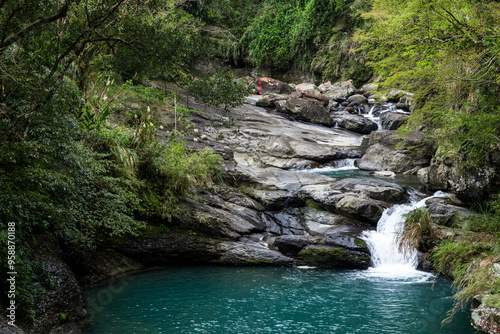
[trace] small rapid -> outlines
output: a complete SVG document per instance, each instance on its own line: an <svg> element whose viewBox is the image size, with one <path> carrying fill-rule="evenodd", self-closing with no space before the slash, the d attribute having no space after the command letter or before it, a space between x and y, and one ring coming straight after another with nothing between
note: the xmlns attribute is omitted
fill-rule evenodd
<svg viewBox="0 0 500 334"><path fill-rule="evenodd" d="M381 276L389 278L408 279L418 279L433 276L427 273L416 270L418 263L418 252L414 249L409 250L405 253L401 252L398 246L398 237L404 230L404 216L415 209L423 207L428 199L439 197L446 197L447 195L440 191L431 196L422 199L423 194L413 190L410 194L410 203L397 205L385 210L377 225L377 231L364 231L361 238L366 242L371 254L373 266L367 274L377 276Z"/></svg>

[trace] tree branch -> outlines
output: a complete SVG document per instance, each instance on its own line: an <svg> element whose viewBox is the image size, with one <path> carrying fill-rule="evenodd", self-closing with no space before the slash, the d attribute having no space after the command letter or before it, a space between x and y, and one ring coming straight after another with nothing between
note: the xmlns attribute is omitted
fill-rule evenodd
<svg viewBox="0 0 500 334"><path fill-rule="evenodd" d="M53 15L48 17L42 18L30 24L16 33L10 36L6 39L1 42L0 47L0 52L4 51L7 47L11 45L21 38L25 36L32 31L43 25L53 22L65 16L66 15L70 4L72 0L65 0L65 1L59 11Z"/></svg>

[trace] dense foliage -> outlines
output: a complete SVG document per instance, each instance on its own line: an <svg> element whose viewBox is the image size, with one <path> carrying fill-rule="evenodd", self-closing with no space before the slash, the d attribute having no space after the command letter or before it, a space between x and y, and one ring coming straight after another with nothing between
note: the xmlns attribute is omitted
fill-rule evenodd
<svg viewBox="0 0 500 334"><path fill-rule="evenodd" d="M34 320L34 308L53 285L54 280L44 266L32 259L31 248L40 236L47 236L63 245L93 248L126 235L141 233L144 224L168 224L169 220L179 214L179 200L190 195L193 188L210 185L222 159L209 150L193 153L186 149L180 131L174 133L165 144L157 140L159 110L169 113L173 108L170 93L154 88L140 88L132 84L147 79L182 85L187 85L193 78L192 69L197 58L210 56L210 51L199 35L200 22L179 7L177 1L84 1L72 0L44 2L30 1L0 1L0 188L1 287L5 291L7 269L6 242L8 221L16 224L16 269L18 273L16 303L19 317ZM112 125L109 121L118 110L125 120ZM127 99L131 99L140 107L134 109L128 108ZM7 295L1 294L0 304L5 303ZM233 95L241 99L242 91L237 90ZM219 94L212 90L204 95Z"/></svg>
<svg viewBox="0 0 500 334"><path fill-rule="evenodd" d="M500 91L500 27L498 23L500 16L500 6L497 1L449 0L410 0L402 2L396 2L388 0L376 0L371 11L363 16L371 22L371 29L358 32L357 40L369 54L372 66L385 82L385 87L400 87L417 93L415 106L407 130L411 130L423 125L434 131L444 154L454 157L458 155L469 164L481 164L487 162L489 155L499 147L500 113L497 100Z"/></svg>
<svg viewBox="0 0 500 334"><path fill-rule="evenodd" d="M211 27L205 31L215 40L220 55L237 63L245 62L273 72L297 69L315 74L322 79L335 80L340 78L353 79L357 82L367 81L371 72L364 64L363 55L354 53L355 45L351 38L354 29L364 24L359 12L370 7L370 1L334 0L290 0L282 1L268 0L246 2L236 1L212 1L207 3L200 15L207 22L217 24L217 28ZM218 10L223 2L226 9Z"/></svg>

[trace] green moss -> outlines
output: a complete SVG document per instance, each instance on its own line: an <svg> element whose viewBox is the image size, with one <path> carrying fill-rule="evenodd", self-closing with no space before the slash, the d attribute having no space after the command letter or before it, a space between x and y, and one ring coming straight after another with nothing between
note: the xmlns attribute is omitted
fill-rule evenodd
<svg viewBox="0 0 500 334"><path fill-rule="evenodd" d="M315 201L311 199L307 199L306 202L307 206L311 207L317 210L321 210L321 208Z"/></svg>
<svg viewBox="0 0 500 334"><path fill-rule="evenodd" d="M358 238L354 239L354 244L359 247L362 248L367 248L366 242L360 239L356 239Z"/></svg>
<svg viewBox="0 0 500 334"><path fill-rule="evenodd" d="M370 260L369 256L361 255L357 255L347 251L341 247L340 248L326 249L308 249L303 251L299 253L299 258L306 263L317 266L329 266L333 267L360 266L364 263Z"/></svg>

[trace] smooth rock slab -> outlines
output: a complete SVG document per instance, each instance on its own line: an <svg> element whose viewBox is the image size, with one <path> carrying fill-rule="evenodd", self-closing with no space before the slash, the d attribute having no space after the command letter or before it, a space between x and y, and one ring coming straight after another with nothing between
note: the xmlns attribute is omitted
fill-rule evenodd
<svg viewBox="0 0 500 334"><path fill-rule="evenodd" d="M332 185L332 189L344 192L354 192L373 199L394 203L399 203L406 200L407 198L405 189L396 184L387 182L382 180L372 179L364 179L348 178L336 182Z"/></svg>
<svg viewBox="0 0 500 334"><path fill-rule="evenodd" d="M292 265L294 261L293 259L283 255L277 251L268 249L267 243L248 240L244 242L223 242L218 245L218 251L224 254L219 258L218 263L236 265L246 265L250 264L257 265Z"/></svg>

